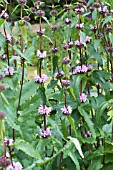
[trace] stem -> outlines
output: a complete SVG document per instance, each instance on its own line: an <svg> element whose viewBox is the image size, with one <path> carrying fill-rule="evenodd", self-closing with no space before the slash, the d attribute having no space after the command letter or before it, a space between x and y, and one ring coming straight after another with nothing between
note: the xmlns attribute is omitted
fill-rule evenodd
<svg viewBox="0 0 113 170"><path fill-rule="evenodd" d="M64 92L64 103L65 107L67 107L66 104L66 94L67 88Z"/></svg>
<svg viewBox="0 0 113 170"><path fill-rule="evenodd" d="M17 118L18 116L18 111L20 107L20 102L22 94L22 90L24 79L24 59L22 59L22 74L21 85L19 97L17 111Z"/></svg>
<svg viewBox="0 0 113 170"><path fill-rule="evenodd" d="M112 120L112 134L111 141L113 141L113 117Z"/></svg>
<svg viewBox="0 0 113 170"><path fill-rule="evenodd" d="M42 59L40 59L40 63L39 72L40 78L41 76L42 64Z"/></svg>
<svg viewBox="0 0 113 170"><path fill-rule="evenodd" d="M60 159L59 163L58 170L60 170L63 157L63 152L61 152Z"/></svg>
<svg viewBox="0 0 113 170"><path fill-rule="evenodd" d="M82 51L80 46L79 50L80 48L80 62L82 68Z"/></svg>
<svg viewBox="0 0 113 170"><path fill-rule="evenodd" d="M6 40L6 52L8 60L8 66L10 66L9 57L9 52L8 45L8 41ZM5 24L4 27L4 33L6 38L7 39L7 32L6 34Z"/></svg>
<svg viewBox="0 0 113 170"><path fill-rule="evenodd" d="M13 166L12 155L12 151L10 147L11 146L8 146L10 157L12 166Z"/></svg>
<svg viewBox="0 0 113 170"><path fill-rule="evenodd" d="M46 127L46 115L44 115L44 130L48 129Z"/></svg>

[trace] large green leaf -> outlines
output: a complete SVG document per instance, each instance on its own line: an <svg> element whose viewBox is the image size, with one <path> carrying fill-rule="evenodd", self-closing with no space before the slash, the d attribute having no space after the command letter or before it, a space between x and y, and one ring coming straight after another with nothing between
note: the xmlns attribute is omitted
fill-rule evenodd
<svg viewBox="0 0 113 170"><path fill-rule="evenodd" d="M24 152L28 155L36 159L41 159L41 157L39 153L35 150L31 144L21 139L16 139L16 142L14 143L17 150L20 150Z"/></svg>
<svg viewBox="0 0 113 170"><path fill-rule="evenodd" d="M94 128L94 124L91 120L90 117L86 112L80 105L78 108L78 109L81 115L84 117L85 121L87 124L91 132L93 137L96 138L96 134Z"/></svg>
<svg viewBox="0 0 113 170"><path fill-rule="evenodd" d="M79 170L80 170L80 166L76 156L73 152L69 151L68 150L68 155L72 160L75 164L76 165L76 169Z"/></svg>

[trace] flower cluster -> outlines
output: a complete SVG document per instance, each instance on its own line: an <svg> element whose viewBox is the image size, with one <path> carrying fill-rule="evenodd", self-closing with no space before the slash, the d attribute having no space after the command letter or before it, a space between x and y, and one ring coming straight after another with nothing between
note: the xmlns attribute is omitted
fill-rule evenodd
<svg viewBox="0 0 113 170"><path fill-rule="evenodd" d="M9 16L8 13L4 10L3 9L0 15L0 17L3 17L4 19L8 19Z"/></svg>
<svg viewBox="0 0 113 170"><path fill-rule="evenodd" d="M41 105L38 110L39 114L42 115L49 115L51 111L51 108L46 106L47 105Z"/></svg>
<svg viewBox="0 0 113 170"><path fill-rule="evenodd" d="M63 45L63 49L66 50L67 50L73 46L73 42L71 41L67 42L67 43Z"/></svg>
<svg viewBox="0 0 113 170"><path fill-rule="evenodd" d="M37 56L43 59L46 58L46 54L47 52L46 51L42 52L39 50L37 52Z"/></svg>
<svg viewBox="0 0 113 170"><path fill-rule="evenodd" d="M13 139L9 139L5 137L4 140L4 144L7 146L9 146L14 143L14 140Z"/></svg>
<svg viewBox="0 0 113 170"><path fill-rule="evenodd" d="M83 93L81 94L80 95L80 101L85 103L87 99L87 96Z"/></svg>
<svg viewBox="0 0 113 170"><path fill-rule="evenodd" d="M38 30L37 33L39 36L43 36L45 31L45 29L41 29L43 30Z"/></svg>
<svg viewBox="0 0 113 170"><path fill-rule="evenodd" d="M87 138L92 136L92 133L89 131L87 131L87 133L85 135L86 139Z"/></svg>
<svg viewBox="0 0 113 170"><path fill-rule="evenodd" d="M46 82L48 78L48 76L44 74L40 77L39 75L36 75L34 79L35 82L40 84L45 83L46 83Z"/></svg>
<svg viewBox="0 0 113 170"><path fill-rule="evenodd" d="M6 169L7 170L13 170L11 169L18 170L22 170L22 166L21 163L17 162L15 163L14 161L13 163L9 165Z"/></svg>
<svg viewBox="0 0 113 170"><path fill-rule="evenodd" d="M69 85L70 87L70 80L66 80L68 79L64 80L61 80L62 86L68 87Z"/></svg>
<svg viewBox="0 0 113 170"><path fill-rule="evenodd" d="M28 0L18 0L18 3L21 5L25 5L27 1Z"/></svg>
<svg viewBox="0 0 113 170"><path fill-rule="evenodd" d="M6 68L4 69L6 77L7 76L12 76L14 73L14 68L12 67L8 67L10 68Z"/></svg>
<svg viewBox="0 0 113 170"><path fill-rule="evenodd" d="M40 130L39 132L41 136L41 137L45 138L51 136L51 131L48 127L47 129L43 131L44 130Z"/></svg>
<svg viewBox="0 0 113 170"><path fill-rule="evenodd" d="M54 77L58 79L59 79L64 76L64 72L62 71L59 72L54 74Z"/></svg>
<svg viewBox="0 0 113 170"><path fill-rule="evenodd" d="M77 29L81 29L84 28L84 23L79 23L81 24L77 24L76 27Z"/></svg>
<svg viewBox="0 0 113 170"><path fill-rule="evenodd" d="M72 61L68 58L66 57L62 59L62 63L64 64L68 64Z"/></svg>
<svg viewBox="0 0 113 170"><path fill-rule="evenodd" d="M6 38L7 41L10 42L12 41L12 35L8 34Z"/></svg>
<svg viewBox="0 0 113 170"><path fill-rule="evenodd" d="M0 84L0 92L6 89L6 87L4 85Z"/></svg>
<svg viewBox="0 0 113 170"><path fill-rule="evenodd" d="M1 156L0 159L0 167L5 168L10 165L11 162L10 161L7 157L3 156Z"/></svg>
<svg viewBox="0 0 113 170"><path fill-rule="evenodd" d="M70 115L72 113L72 109L71 106L63 106L65 107L61 108L62 114L66 115Z"/></svg>
<svg viewBox="0 0 113 170"><path fill-rule="evenodd" d="M0 57L2 60L5 60L7 56L8 55L4 54Z"/></svg>

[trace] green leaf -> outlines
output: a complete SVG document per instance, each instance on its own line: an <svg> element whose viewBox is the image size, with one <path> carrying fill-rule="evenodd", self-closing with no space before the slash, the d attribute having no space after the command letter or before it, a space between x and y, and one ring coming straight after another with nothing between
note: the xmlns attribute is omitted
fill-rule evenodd
<svg viewBox="0 0 113 170"><path fill-rule="evenodd" d="M79 142L77 138L73 138L69 136L68 138L70 139L70 142L74 143L75 146L79 153L82 158L84 158L84 156Z"/></svg>
<svg viewBox="0 0 113 170"><path fill-rule="evenodd" d="M81 106L78 106L78 109L81 115L84 117L85 121L87 124L91 132L93 137L94 137L94 140L96 138L96 134L94 129L94 125L90 118L90 117L86 112Z"/></svg>
<svg viewBox="0 0 113 170"><path fill-rule="evenodd" d="M76 133L75 122L73 118L70 116L68 116L68 119L70 123L71 127L73 130L76 135Z"/></svg>
<svg viewBox="0 0 113 170"><path fill-rule="evenodd" d="M101 158L97 158L99 159L93 160L92 161L91 165L89 165L88 170L100 170L103 166Z"/></svg>
<svg viewBox="0 0 113 170"><path fill-rule="evenodd" d="M98 47L99 49L100 40L98 39L96 40L94 40L94 47L97 53Z"/></svg>
<svg viewBox="0 0 113 170"><path fill-rule="evenodd" d="M97 9L94 9L93 13L92 11L92 18L95 20L97 17Z"/></svg>
<svg viewBox="0 0 113 170"><path fill-rule="evenodd" d="M110 33L109 32L109 37L110 41L112 44L113 46L113 35Z"/></svg>
<svg viewBox="0 0 113 170"><path fill-rule="evenodd" d="M16 142L14 143L17 150L20 150L24 152L28 155L36 159L41 159L41 157L39 153L35 150L31 144L21 139L16 139Z"/></svg>
<svg viewBox="0 0 113 170"><path fill-rule="evenodd" d="M85 33L81 31L80 33L80 37L85 44L86 41L86 33Z"/></svg>
<svg viewBox="0 0 113 170"><path fill-rule="evenodd" d="M102 26L103 27L106 23L110 22L111 24L112 20L112 16L107 16L104 20Z"/></svg>
<svg viewBox="0 0 113 170"><path fill-rule="evenodd" d="M68 155L72 160L75 164L76 166L76 170L80 170L80 166L76 156L73 152L69 151L68 150Z"/></svg>
<svg viewBox="0 0 113 170"><path fill-rule="evenodd" d="M20 57L22 57L28 61L29 60L25 57L24 53L21 52L20 49L16 48L18 47L14 45L13 47L12 45L13 48Z"/></svg>

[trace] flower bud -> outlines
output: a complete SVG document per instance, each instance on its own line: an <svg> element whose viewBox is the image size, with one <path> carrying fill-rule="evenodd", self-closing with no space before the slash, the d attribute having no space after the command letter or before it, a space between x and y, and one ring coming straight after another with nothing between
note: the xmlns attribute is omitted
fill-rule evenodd
<svg viewBox="0 0 113 170"><path fill-rule="evenodd" d="M1 111L0 114L0 120L3 120L5 117L5 112Z"/></svg>

